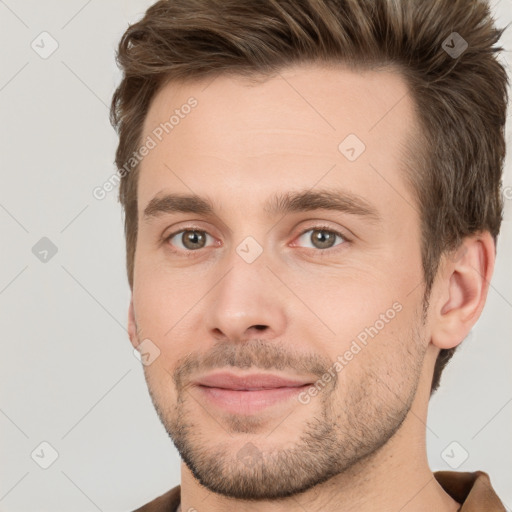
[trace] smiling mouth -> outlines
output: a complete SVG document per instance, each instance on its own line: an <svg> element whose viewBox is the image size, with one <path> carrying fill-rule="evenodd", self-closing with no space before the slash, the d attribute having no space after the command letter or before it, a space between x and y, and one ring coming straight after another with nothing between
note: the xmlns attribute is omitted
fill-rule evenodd
<svg viewBox="0 0 512 512"><path fill-rule="evenodd" d="M194 383L201 397L206 404L234 414L253 414L276 405L289 402L313 383L308 379L301 380L269 374L236 375L228 373L218 373L205 376Z"/></svg>
<svg viewBox="0 0 512 512"><path fill-rule="evenodd" d="M231 389L202 386L197 386L201 394L208 403L234 414L253 414L291 399L307 388L309 384L301 386L269 388L243 389Z"/></svg>

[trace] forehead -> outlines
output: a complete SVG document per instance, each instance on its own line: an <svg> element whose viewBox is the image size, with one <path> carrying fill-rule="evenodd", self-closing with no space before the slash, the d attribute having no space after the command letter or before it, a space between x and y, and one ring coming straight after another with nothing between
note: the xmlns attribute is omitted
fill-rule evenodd
<svg viewBox="0 0 512 512"><path fill-rule="evenodd" d="M142 141L152 140L152 148L140 163L139 194L140 208L161 190L172 188L185 192L210 193L219 187L233 195L243 190L266 193L277 189L314 186L316 180L323 179L323 185L345 186L349 189L370 186L370 181L383 178L397 181L403 166L404 150L411 135L417 131L412 97L405 82L397 70L361 71L311 65L301 65L284 70L273 77L255 84L245 79L226 75L204 81L169 83L154 97L144 123ZM404 183L395 183L406 192Z"/></svg>

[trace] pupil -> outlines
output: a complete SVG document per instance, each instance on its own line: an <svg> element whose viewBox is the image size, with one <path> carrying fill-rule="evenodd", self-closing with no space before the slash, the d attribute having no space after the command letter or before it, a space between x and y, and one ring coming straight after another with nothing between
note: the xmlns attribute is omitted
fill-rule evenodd
<svg viewBox="0 0 512 512"><path fill-rule="evenodd" d="M204 245L204 241L205 237L200 233L196 231L188 232L183 234L183 242L186 247L190 249L196 249L200 248ZM196 246L199 244L199 247Z"/></svg>
<svg viewBox="0 0 512 512"><path fill-rule="evenodd" d="M333 234L326 231L317 230L313 234L313 243L321 248L327 248L331 247L335 237Z"/></svg>

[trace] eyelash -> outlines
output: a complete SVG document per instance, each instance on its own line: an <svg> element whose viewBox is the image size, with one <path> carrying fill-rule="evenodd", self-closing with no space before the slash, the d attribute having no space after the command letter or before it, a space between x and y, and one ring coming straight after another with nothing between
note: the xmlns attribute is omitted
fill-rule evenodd
<svg viewBox="0 0 512 512"><path fill-rule="evenodd" d="M351 241L346 235L328 226L319 225L309 227L300 232L296 239L300 238L309 231L324 231L339 237L343 241L334 246L326 249L304 248L306 249L313 250L321 256L328 254L335 253L340 250L342 246ZM194 250L190 250L174 249L169 242L172 238L181 233L190 232L195 232L195 231L209 235L206 231L197 227L189 226L191 227L184 228L174 232L164 237L163 242L168 244L173 253L180 253L186 257L193 257L200 252L200 249Z"/></svg>

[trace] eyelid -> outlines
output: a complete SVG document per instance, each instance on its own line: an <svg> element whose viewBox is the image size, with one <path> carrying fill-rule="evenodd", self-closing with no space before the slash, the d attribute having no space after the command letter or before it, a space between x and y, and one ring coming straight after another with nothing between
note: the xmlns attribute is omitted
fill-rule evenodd
<svg viewBox="0 0 512 512"><path fill-rule="evenodd" d="M300 232L298 236L300 236L304 234L309 231L315 231L313 230L322 231L326 231L331 232L338 235L347 240L349 239L349 236L343 230L327 225L319 224L315 224L315 225L305 228Z"/></svg>
<svg viewBox="0 0 512 512"><path fill-rule="evenodd" d="M200 223L203 221L188 220L188 221L180 222L167 227L163 232L161 236L161 240L165 242L170 238L181 232L186 231L197 231L204 232L210 234L211 230L211 226L206 227Z"/></svg>

